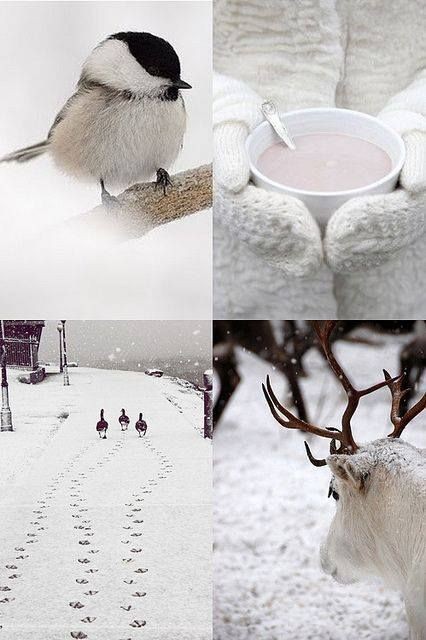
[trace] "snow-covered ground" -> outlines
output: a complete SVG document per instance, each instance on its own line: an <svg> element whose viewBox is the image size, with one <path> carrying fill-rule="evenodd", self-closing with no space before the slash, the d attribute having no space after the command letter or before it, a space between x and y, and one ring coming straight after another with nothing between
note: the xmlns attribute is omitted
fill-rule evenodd
<svg viewBox="0 0 426 640"><path fill-rule="evenodd" d="M303 434L280 428L269 413L260 386L270 368L254 356L239 351L242 380L215 433L214 462L215 504L214 527L215 639L224 640L408 640L408 628L400 594L388 590L379 582L342 586L321 572L319 565L319 546L327 531L334 512L334 500L326 500L330 475L328 468L315 468L308 463L303 444ZM410 338L366 335L381 344L377 347L339 342L334 348L341 362L361 388L379 381L384 367L394 374L398 372L397 358L400 345ZM311 350L305 360L308 378L303 379L302 386L312 421L339 426L344 398L321 355ZM391 431L389 391L382 390L363 399L353 421L355 438L363 443L384 436ZM426 417L424 413L407 427L404 438L417 446L426 447ZM326 455L327 444L319 438L311 437L311 449L318 458ZM282 376L273 371L271 378L279 398L285 397L285 383Z"/></svg>
<svg viewBox="0 0 426 640"><path fill-rule="evenodd" d="M59 375L49 376L43 383L33 386L16 382L17 371L9 371L11 404L16 432L0 434L0 638L11 640L62 640L73 637L94 640L136 640L142 636L151 640L204 640L211 637L211 445L200 436L199 427L203 419L202 396L168 377L159 379L131 372L90 369L71 369L71 385L65 388ZM101 407L109 424L107 440L99 439L95 429ZM147 436L139 438L133 426L141 410L148 424ZM131 419L129 431L121 432L117 419L123 406ZM182 412L168 399L176 396L181 399Z"/></svg>

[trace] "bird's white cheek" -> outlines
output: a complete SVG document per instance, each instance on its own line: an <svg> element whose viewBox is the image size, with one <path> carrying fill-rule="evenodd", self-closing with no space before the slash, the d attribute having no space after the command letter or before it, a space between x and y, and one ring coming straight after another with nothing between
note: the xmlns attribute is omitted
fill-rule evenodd
<svg viewBox="0 0 426 640"><path fill-rule="evenodd" d="M99 82L120 91L131 91L135 93L139 93L143 92L148 94L158 92L160 88L165 86L169 82L164 79L152 76L148 73L143 68L130 53L126 43L118 40L107 40L95 49L87 59L83 66L83 75L88 79Z"/></svg>

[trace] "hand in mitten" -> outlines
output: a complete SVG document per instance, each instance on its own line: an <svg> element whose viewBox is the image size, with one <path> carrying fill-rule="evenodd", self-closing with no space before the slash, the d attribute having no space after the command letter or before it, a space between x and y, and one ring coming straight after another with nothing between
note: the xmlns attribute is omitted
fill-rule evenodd
<svg viewBox="0 0 426 640"><path fill-rule="evenodd" d="M399 189L389 194L370 196L350 200L334 213L328 224L324 244L328 264L336 272L347 273L376 267L392 259L396 251L407 247L418 239L426 230L426 116L426 77L423 75L405 90L392 99L378 117L401 134L406 145L406 159L401 173Z"/></svg>
<svg viewBox="0 0 426 640"><path fill-rule="evenodd" d="M245 142L249 133L262 119L260 107L263 100L244 83L229 77L216 74L214 81L213 120L214 130L214 141L215 217L232 234L268 263L292 276L306 276L317 270L322 260L322 246L319 228L303 203L297 199L261 189L249 184L249 166L245 148Z"/></svg>

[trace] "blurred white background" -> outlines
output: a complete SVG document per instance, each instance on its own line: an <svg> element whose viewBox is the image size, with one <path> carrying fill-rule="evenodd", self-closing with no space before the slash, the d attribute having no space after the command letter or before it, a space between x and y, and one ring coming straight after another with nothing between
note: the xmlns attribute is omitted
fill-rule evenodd
<svg viewBox="0 0 426 640"><path fill-rule="evenodd" d="M157 229L141 239L125 243L111 250L100 249L95 238L66 237L43 232L62 221L97 206L100 197L98 185L83 184L61 173L47 155L24 164L0 164L0 285L2 313L7 317L67 316L92 318L183 319L187 318L208 319L211 314L211 212L197 214ZM207 1L157 1L127 2L0 2L0 56L2 72L0 78L0 156L44 139L56 115L73 91L83 62L95 45L111 33L129 30L151 32L166 39L174 46L181 60L182 77L194 87L184 94L188 115L188 125L182 153L171 173L211 161L211 3Z"/></svg>

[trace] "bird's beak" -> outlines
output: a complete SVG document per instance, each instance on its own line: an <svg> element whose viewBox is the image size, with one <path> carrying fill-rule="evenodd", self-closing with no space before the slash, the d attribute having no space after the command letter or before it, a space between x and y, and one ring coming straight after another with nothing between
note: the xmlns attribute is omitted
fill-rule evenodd
<svg viewBox="0 0 426 640"><path fill-rule="evenodd" d="M178 80L173 83L173 84L176 88L183 89L191 89L192 87L191 85L184 81L179 78Z"/></svg>

